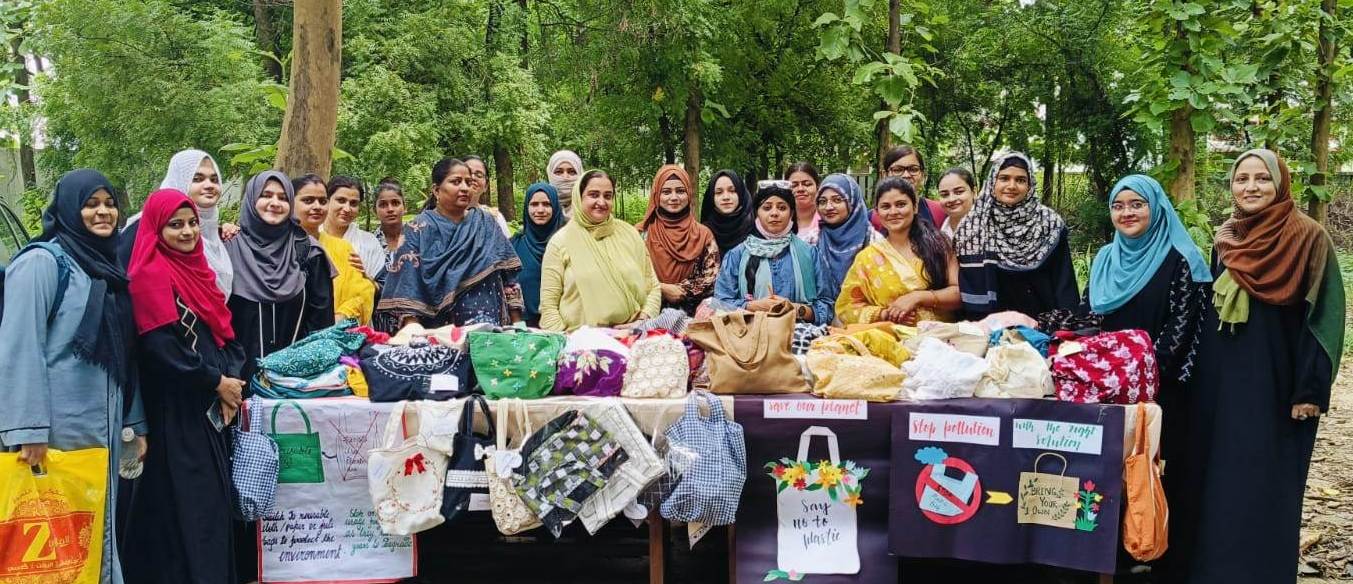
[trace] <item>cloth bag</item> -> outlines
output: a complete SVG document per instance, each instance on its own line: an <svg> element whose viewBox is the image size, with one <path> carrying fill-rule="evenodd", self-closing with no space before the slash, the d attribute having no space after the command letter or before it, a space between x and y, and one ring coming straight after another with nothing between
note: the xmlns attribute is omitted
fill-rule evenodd
<svg viewBox="0 0 1353 584"><path fill-rule="evenodd" d="M323 460L318 432L313 431L309 416L297 402L288 400L276 403L272 409L269 436L276 444L279 457L278 484L315 483L324 483ZM279 412L285 405L289 405L299 412L305 425L305 431L301 433L278 433L277 428L277 419Z"/></svg>
<svg viewBox="0 0 1353 584"><path fill-rule="evenodd" d="M983 358L988 348L989 332L981 325L971 322L948 323L933 321L922 321L917 328L917 336L907 340L905 344L913 354L917 352L924 338L933 338L943 341L959 351Z"/></svg>
<svg viewBox="0 0 1353 584"><path fill-rule="evenodd" d="M91 448L71 451L49 449L40 467L43 472L34 472L33 467L18 460L19 452L0 453L0 535L0 572L0 583L59 582L63 584L99 584L101 574L106 496L110 455L107 448Z"/></svg>
<svg viewBox="0 0 1353 584"><path fill-rule="evenodd" d="M474 371L483 393L491 399L512 398L534 399L548 395L553 388L556 379L559 355L565 343L565 337L561 334L521 329L505 329L500 332L478 331L469 333L470 355Z"/></svg>
<svg viewBox="0 0 1353 584"><path fill-rule="evenodd" d="M1137 425L1133 450L1124 460L1124 479L1127 502L1123 520L1123 539L1124 547L1134 559L1144 562L1156 560L1162 556L1168 548L1168 533L1169 511L1161 479L1162 472L1158 453L1153 457L1150 452L1147 417L1147 410L1144 404L1138 404Z"/></svg>
<svg viewBox="0 0 1353 584"><path fill-rule="evenodd" d="M726 418L723 406L716 396L704 391L696 391L688 396L684 413L665 433L672 447L679 447L697 453L699 457L690 465L660 508L662 517L671 520L702 523L711 526L729 525L735 521L738 505L746 481L746 448L743 430L740 425ZM709 416L701 415L699 406L703 403L709 408Z"/></svg>
<svg viewBox="0 0 1353 584"><path fill-rule="evenodd" d="M444 522L441 508L447 464L447 455L429 447L418 433L419 420L418 409L407 402L400 402L391 410L384 432L382 447L368 451L368 487L378 523L385 534L406 536L432 528Z"/></svg>
<svg viewBox="0 0 1353 584"><path fill-rule="evenodd" d="M1148 333L1139 329L1128 329L1066 340L1058 344L1050 364L1058 400L1076 403L1105 403L1128 404L1154 401L1159 387L1159 374L1154 345Z"/></svg>
<svg viewBox="0 0 1353 584"><path fill-rule="evenodd" d="M804 472L802 488L797 484L784 481L783 472L780 477L772 476L777 482L777 566L779 570L796 572L800 574L857 574L860 568L857 540L858 525L855 505L847 501L858 501L861 488L853 473L854 465L842 467L837 437L829 428L812 425L801 434L796 458L784 467ZM822 461L815 463L809 459L810 441L814 436L827 438L829 458L824 465ZM833 531L836 538L816 537ZM851 476L852 487L842 480Z"/></svg>
<svg viewBox="0 0 1353 584"><path fill-rule="evenodd" d="M277 514L276 503L276 491L278 482L279 462L278 446L271 437L257 430L262 426L262 407L256 398L250 398L245 404L243 420L232 429L233 441L231 456L231 476L237 517L246 522Z"/></svg>
<svg viewBox="0 0 1353 584"><path fill-rule="evenodd" d="M393 346L361 361L361 368L366 378L370 402L394 402L408 400L446 400L461 397L470 394L473 388L470 360L463 349L445 345L429 343L420 337L405 345Z"/></svg>
<svg viewBox="0 0 1353 584"><path fill-rule="evenodd" d="M682 476L699 455L685 447L673 448L670 441L659 426L661 418L655 418L655 426L650 437L650 444L662 463L663 472L641 492L635 502L642 506L644 511L657 510L669 496Z"/></svg>
<svg viewBox="0 0 1353 584"><path fill-rule="evenodd" d="M739 310L715 315L708 321L692 323L687 335L705 351L708 365L711 391L724 394L771 394L808 392L809 388L790 349L793 336L795 318L792 304L784 299L775 303L771 310L754 312Z"/></svg>
<svg viewBox="0 0 1353 584"><path fill-rule="evenodd" d="M485 461L495 442L496 429L486 400L481 395L471 395L463 405L459 430L454 439L454 446L449 459L441 508L444 519L449 523L454 521L467 510L474 495L480 495L487 500L489 481ZM488 427L487 435L474 432L474 413L477 409L482 412Z"/></svg>
<svg viewBox="0 0 1353 584"><path fill-rule="evenodd" d="M990 347L985 357L988 367L975 389L974 396L980 398L1025 398L1038 399L1052 394L1053 388L1052 376L1045 360L1036 348L1028 343L1021 342Z"/></svg>
<svg viewBox="0 0 1353 584"><path fill-rule="evenodd" d="M544 429L528 438L522 447L523 465L514 471L512 482L517 493L557 539L564 528L575 520L586 500L603 487L618 467L626 461L627 454L609 434L586 415L576 410L570 410L552 420Z"/></svg>
<svg viewBox="0 0 1353 584"><path fill-rule="evenodd" d="M624 405L614 399L608 399L597 405L587 409L589 417L615 440L627 455L627 460L620 465L601 488L584 502L577 516L589 533L594 535L607 523L631 505L646 486L663 474L663 465L656 452L635 423Z"/></svg>
<svg viewBox="0 0 1353 584"><path fill-rule="evenodd" d="M599 397L619 395L627 372L630 349L601 328L583 327L569 335L558 360L558 369L553 393L557 395L577 395Z"/></svg>
<svg viewBox="0 0 1353 584"><path fill-rule="evenodd" d="M862 399L878 402L894 401L902 395L905 376L900 369L879 358L872 355L862 341L851 335L834 335L816 340L806 356L808 366L815 379L813 394L830 399Z"/></svg>
<svg viewBox="0 0 1353 584"><path fill-rule="evenodd" d="M635 341L630 348L629 365L624 375L623 386L619 395L636 398L677 398L686 396L691 372L691 357L684 343L671 335L663 333L652 333Z"/></svg>
<svg viewBox="0 0 1353 584"><path fill-rule="evenodd" d="M492 516L499 531L505 535L514 535L543 525L539 518L515 491L511 483L512 472L522 464L520 449L521 443L532 434L530 419L523 401L515 399L505 399L497 404L496 447L487 460L489 479L488 487ZM508 430L509 410L517 413L518 429L521 434L517 448L508 449Z"/></svg>
<svg viewBox="0 0 1353 584"><path fill-rule="evenodd" d="M988 368L987 362L981 358L962 351L935 337L922 337L915 357L901 366L907 377L903 384L910 398L916 400L950 399L972 397L978 383Z"/></svg>

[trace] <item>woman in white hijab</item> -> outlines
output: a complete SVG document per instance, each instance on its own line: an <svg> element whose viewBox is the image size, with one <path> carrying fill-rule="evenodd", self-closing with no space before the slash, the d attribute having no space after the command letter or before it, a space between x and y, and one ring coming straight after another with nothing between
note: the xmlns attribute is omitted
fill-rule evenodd
<svg viewBox="0 0 1353 584"><path fill-rule="evenodd" d="M218 205L223 194L223 179L219 167L211 155L202 150L186 149L175 154L171 157L166 174L159 185L159 189L174 189L186 193L198 207L203 248L209 265L215 273L217 286L227 298L231 295L234 276L234 271L221 236ZM120 262L125 268L129 262L135 237L120 237L118 254ZM134 234L140 218L139 212L128 220L123 233Z"/></svg>
<svg viewBox="0 0 1353 584"><path fill-rule="evenodd" d="M547 181L557 189L560 203L566 216L571 216L572 192L582 172L582 163L579 155L570 150L560 150L551 155L547 165Z"/></svg>

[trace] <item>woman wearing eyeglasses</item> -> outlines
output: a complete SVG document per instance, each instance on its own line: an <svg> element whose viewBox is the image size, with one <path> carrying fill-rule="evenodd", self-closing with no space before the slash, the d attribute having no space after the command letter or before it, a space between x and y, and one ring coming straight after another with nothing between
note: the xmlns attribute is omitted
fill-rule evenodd
<svg viewBox="0 0 1353 584"><path fill-rule="evenodd" d="M911 183L918 196L925 204L918 206L918 217L928 221L938 229L945 223L946 213L943 205L925 196L927 189L927 177L924 159L919 151L910 145L900 145L891 149L885 154L881 168L880 181L891 177L903 178ZM871 223L879 232L884 233L883 223L876 210L871 212Z"/></svg>

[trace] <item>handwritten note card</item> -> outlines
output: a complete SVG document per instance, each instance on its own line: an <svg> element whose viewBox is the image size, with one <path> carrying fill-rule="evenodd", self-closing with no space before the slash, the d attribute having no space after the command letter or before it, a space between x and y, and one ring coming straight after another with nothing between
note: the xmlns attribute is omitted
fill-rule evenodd
<svg viewBox="0 0 1353 584"><path fill-rule="evenodd" d="M817 419L862 420L868 419L868 403L862 400L804 399L792 400L767 399L763 401L763 417L767 419Z"/></svg>
<svg viewBox="0 0 1353 584"><path fill-rule="evenodd" d="M1094 424L1083 424L1046 420L1015 418L1013 424L1012 445L1016 448L1047 450L1054 450L1073 453L1100 455L1102 451L1103 433L1103 426Z"/></svg>
<svg viewBox="0 0 1353 584"><path fill-rule="evenodd" d="M944 442L954 442L993 446L1000 445L1000 417L993 417L915 412L910 412L909 417L909 440Z"/></svg>

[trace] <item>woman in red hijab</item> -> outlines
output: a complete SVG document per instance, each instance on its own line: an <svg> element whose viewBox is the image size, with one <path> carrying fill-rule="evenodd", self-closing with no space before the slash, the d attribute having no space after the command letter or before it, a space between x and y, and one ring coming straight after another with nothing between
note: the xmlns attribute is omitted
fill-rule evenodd
<svg viewBox="0 0 1353 584"><path fill-rule="evenodd" d="M243 383L237 377L245 358L231 328L231 315L203 251L200 220L196 206L186 194L171 188L154 192L146 202L137 230L128 272L134 320L140 338L139 371L149 430L157 444L146 454L144 471L133 500L123 563L127 582L235 584L232 532L232 495L227 437L223 427L232 421L241 403Z"/></svg>

